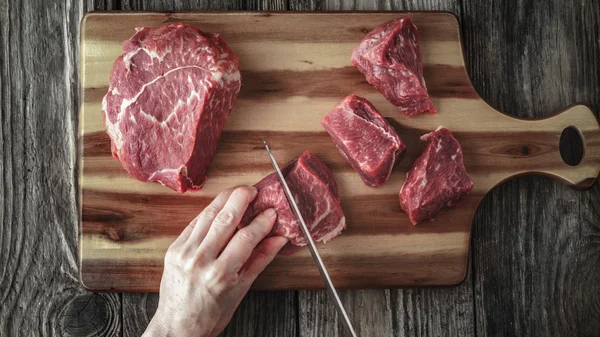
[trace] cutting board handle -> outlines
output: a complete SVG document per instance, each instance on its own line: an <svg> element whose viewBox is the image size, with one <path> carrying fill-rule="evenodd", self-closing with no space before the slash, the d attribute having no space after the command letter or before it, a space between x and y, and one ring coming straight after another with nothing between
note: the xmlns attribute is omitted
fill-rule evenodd
<svg viewBox="0 0 600 337"><path fill-rule="evenodd" d="M512 117L502 114L496 116L498 123L510 131L508 140L504 132L504 139L499 139L496 145L491 145L488 150L493 154L498 166L497 172L505 172L495 178L495 185L518 175L534 174L546 176L560 180L575 188L582 189L590 187L598 177L600 172L600 123L588 106L580 104L571 106L556 114L547 118L530 120ZM583 145L583 156L578 163L571 162L569 165L563 158L560 151L561 135L565 139L561 142L573 145L577 148L578 143ZM574 150L575 158L578 151ZM568 162L572 160L565 156Z"/></svg>

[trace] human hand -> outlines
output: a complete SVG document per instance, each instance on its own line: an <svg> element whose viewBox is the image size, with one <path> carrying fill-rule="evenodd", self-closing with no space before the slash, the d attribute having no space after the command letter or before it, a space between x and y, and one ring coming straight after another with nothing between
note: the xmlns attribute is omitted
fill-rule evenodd
<svg viewBox="0 0 600 337"><path fill-rule="evenodd" d="M264 238L271 230L276 218L275 210L269 209L260 214L248 225L234 234L236 228L249 203L256 197L257 191L252 187L239 187L223 191L191 222L169 248L166 254L163 275L161 282L159 304L156 313L143 336L179 336L210 337L217 336L227 325L237 307L255 279L273 259L279 250L288 242L285 237L274 237Z"/></svg>

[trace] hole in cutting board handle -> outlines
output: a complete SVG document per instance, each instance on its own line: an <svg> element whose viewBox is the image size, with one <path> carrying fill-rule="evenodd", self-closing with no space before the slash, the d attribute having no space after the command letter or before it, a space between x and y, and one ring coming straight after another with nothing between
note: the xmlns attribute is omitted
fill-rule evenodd
<svg viewBox="0 0 600 337"><path fill-rule="evenodd" d="M581 132L577 127L573 126L569 126L562 131L559 143L559 148L561 157L565 163L571 166L576 166L580 163L583 158L585 147L584 149L584 145L583 136Z"/></svg>

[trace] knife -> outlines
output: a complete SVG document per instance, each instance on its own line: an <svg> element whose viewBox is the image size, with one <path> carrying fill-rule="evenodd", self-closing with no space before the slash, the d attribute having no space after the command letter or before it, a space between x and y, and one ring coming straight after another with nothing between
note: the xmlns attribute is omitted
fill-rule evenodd
<svg viewBox="0 0 600 337"><path fill-rule="evenodd" d="M317 249L307 226L301 214L298 206L274 157L271 152L267 142L263 139L264 146L268 154L273 167L278 177L288 201L299 223L302 234L306 241L311 254L317 265L318 269L330 295L334 300L339 314L343 319L344 324L353 337L357 337L353 327L341 301L325 266Z"/></svg>

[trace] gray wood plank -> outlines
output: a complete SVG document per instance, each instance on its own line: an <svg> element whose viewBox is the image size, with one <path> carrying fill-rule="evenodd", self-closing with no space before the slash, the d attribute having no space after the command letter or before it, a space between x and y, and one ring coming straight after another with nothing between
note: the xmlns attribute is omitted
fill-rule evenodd
<svg viewBox="0 0 600 337"><path fill-rule="evenodd" d="M392 290L392 307L394 315L394 336L475 336L475 320L473 306L472 272L469 266L465 281L459 285L454 287Z"/></svg>
<svg viewBox="0 0 600 337"><path fill-rule="evenodd" d="M394 322L393 311L390 294L390 290L349 290L339 291L340 298L352 322L358 336L387 336L392 334ZM300 291L300 328L299 336L325 336L330 337L349 336L331 300L325 291Z"/></svg>
<svg viewBox="0 0 600 337"><path fill-rule="evenodd" d="M85 0L85 7L87 11L100 10L116 10L120 9L120 4L119 0ZM70 3L76 3L73 1L66 1Z"/></svg>
<svg viewBox="0 0 600 337"><path fill-rule="evenodd" d="M600 291L600 274L598 270L600 251L600 237L598 201L599 190L597 185L591 190L584 192L569 189L559 183L535 178L520 178L494 192L483 204L474 234L475 238L474 255L476 276L475 285L478 335L487 336L567 336L597 336L600 329L600 315L597 310Z"/></svg>
<svg viewBox="0 0 600 337"><path fill-rule="evenodd" d="M480 207L474 224L473 243L474 278L477 334L484 336L598 336L600 332L600 270L600 232L598 203L600 192L598 183L590 190L582 192L572 190L560 183L537 177L527 177L508 182L488 195ZM475 2L463 1L463 30L467 63L476 89L494 106L508 113L523 117L546 117L579 100L591 104L597 113L600 109L600 68L598 64L600 7L596 1L571 1L566 3L556 0L545 6L524 1L490 3L482 6Z"/></svg>
<svg viewBox="0 0 600 337"><path fill-rule="evenodd" d="M0 230L0 327L0 336L111 336L120 334L120 297L116 294L90 294L79 288L77 254L77 217L75 171L77 86L76 77L79 18L83 9L74 1L0 1L0 93L2 136L2 179L1 183L2 223Z"/></svg>
<svg viewBox="0 0 600 337"><path fill-rule="evenodd" d="M122 311L123 329L123 336L141 336L145 330L154 314L158 305L159 293L122 293L123 307Z"/></svg>
<svg viewBox="0 0 600 337"><path fill-rule="evenodd" d="M233 317L230 323L221 336L224 337L274 337L303 336L297 334L298 328L298 303L296 292L292 291L287 291L283 292L250 292L242 302Z"/></svg>
<svg viewBox="0 0 600 337"><path fill-rule="evenodd" d="M318 11L323 10L324 2L319 0L289 0L288 2L289 8L290 10L297 11Z"/></svg>
<svg viewBox="0 0 600 337"><path fill-rule="evenodd" d="M324 10L382 10L411 11L428 10L449 11L459 14L461 8L460 1L456 0L403 0L399 1L383 0L375 0L371 1L367 0L326 0L321 2ZM314 5L317 10L319 1L301 0L300 3L310 3Z"/></svg>
<svg viewBox="0 0 600 337"><path fill-rule="evenodd" d="M287 292L250 292L242 302L233 317L230 323L221 336L225 337L252 336L258 337L267 336L296 336L298 321L296 317L297 305L296 292L289 291ZM153 293L147 293L131 294L123 293L123 336L140 336L146 328L158 305L159 294Z"/></svg>
<svg viewBox="0 0 600 337"><path fill-rule="evenodd" d="M215 1L193 0L188 1L176 0L122 0L120 3L121 9L128 10L145 10L166 11L201 10L284 10L288 9L287 1L283 0L223 0Z"/></svg>

